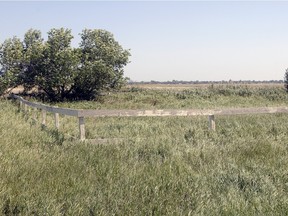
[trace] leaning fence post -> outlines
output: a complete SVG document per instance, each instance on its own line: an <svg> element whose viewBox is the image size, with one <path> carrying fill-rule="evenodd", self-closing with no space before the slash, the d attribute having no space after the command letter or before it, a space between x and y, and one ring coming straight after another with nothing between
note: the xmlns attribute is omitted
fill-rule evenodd
<svg viewBox="0 0 288 216"><path fill-rule="evenodd" d="M85 122L84 117L79 117L79 128L80 136L80 140L83 141L85 140Z"/></svg>
<svg viewBox="0 0 288 216"><path fill-rule="evenodd" d="M56 113L54 114L55 118L55 126L58 130L59 128L59 124L60 126L59 121L59 113Z"/></svg>
<svg viewBox="0 0 288 216"><path fill-rule="evenodd" d="M208 119L209 117L209 129L215 131L216 130L215 119L214 115L209 115Z"/></svg>
<svg viewBox="0 0 288 216"><path fill-rule="evenodd" d="M45 127L46 125L46 110L42 109L42 122L41 123L42 127Z"/></svg>

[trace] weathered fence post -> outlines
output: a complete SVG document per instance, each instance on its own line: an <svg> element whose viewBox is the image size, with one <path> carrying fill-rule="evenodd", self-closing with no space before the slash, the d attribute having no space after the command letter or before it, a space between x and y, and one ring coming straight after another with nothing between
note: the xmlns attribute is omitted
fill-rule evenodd
<svg viewBox="0 0 288 216"><path fill-rule="evenodd" d="M41 123L42 127L45 127L46 125L46 110L42 109L42 122Z"/></svg>
<svg viewBox="0 0 288 216"><path fill-rule="evenodd" d="M20 99L19 109L21 112L23 105L23 103Z"/></svg>
<svg viewBox="0 0 288 216"><path fill-rule="evenodd" d="M28 108L27 104L24 104L24 109L25 115L27 112Z"/></svg>
<svg viewBox="0 0 288 216"><path fill-rule="evenodd" d="M214 115L209 115L209 129L215 131L216 130L215 119Z"/></svg>
<svg viewBox="0 0 288 216"><path fill-rule="evenodd" d="M54 113L55 119L55 126L58 130L60 125L59 122L59 113Z"/></svg>
<svg viewBox="0 0 288 216"><path fill-rule="evenodd" d="M85 122L84 117L79 117L79 128L80 136L80 140L83 141L85 140Z"/></svg>
<svg viewBox="0 0 288 216"><path fill-rule="evenodd" d="M33 121L36 122L37 122L37 108L34 107L33 112Z"/></svg>

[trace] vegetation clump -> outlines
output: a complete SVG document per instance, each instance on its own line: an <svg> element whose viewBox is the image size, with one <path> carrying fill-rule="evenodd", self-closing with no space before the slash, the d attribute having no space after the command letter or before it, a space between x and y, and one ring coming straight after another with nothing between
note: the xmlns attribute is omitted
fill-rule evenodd
<svg viewBox="0 0 288 216"><path fill-rule="evenodd" d="M287 68L284 76L284 86L286 90L287 93L288 91L288 70Z"/></svg>
<svg viewBox="0 0 288 216"><path fill-rule="evenodd" d="M3 94L8 88L12 88L22 85L26 92L32 89L37 89L37 92L42 92L45 97L52 101L60 101L74 99L84 99L89 100L94 98L105 90L120 88L126 81L123 72L123 68L129 61L130 54L128 50L123 49L121 45L116 41L111 33L105 30L94 29L96 30L86 29L80 34L81 38L80 46L77 48L72 47L71 42L73 37L69 29L59 28L61 29L51 29L48 33L48 40L44 41L39 30L30 29L26 33L22 42L17 36L6 40L0 46L0 94Z"/></svg>

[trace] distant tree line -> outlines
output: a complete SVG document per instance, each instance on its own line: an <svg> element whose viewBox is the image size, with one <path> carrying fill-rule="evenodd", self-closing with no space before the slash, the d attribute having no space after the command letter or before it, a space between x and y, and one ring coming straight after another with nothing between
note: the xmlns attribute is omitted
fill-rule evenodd
<svg viewBox="0 0 288 216"><path fill-rule="evenodd" d="M269 83L282 84L283 82L283 80L268 80L264 81L248 80L244 80L233 81L231 80L227 81L221 80L223 81L197 81L199 80L193 81L174 80L170 81L153 81L155 80L147 81L143 81L137 82L139 81L134 81L130 80L129 83L130 84L262 84ZM287 74L287 81L288 79L288 72ZM288 80L287 82L287 87L288 85Z"/></svg>
<svg viewBox="0 0 288 216"><path fill-rule="evenodd" d="M81 34L81 41L78 48L71 47L71 42L73 38L70 29L61 28L59 29L51 29L48 33L48 38L45 42L40 31L31 29L26 32L22 41L17 37L6 39L0 46L0 94L3 94L7 89L16 87L20 85L24 87L24 91L27 92L32 89L37 89L37 92L41 92L48 99L54 101L60 101L74 99L84 99L88 100L97 97L102 91L120 88L126 81L124 74L123 68L129 61L130 51L126 50L116 41L111 33L105 30L93 29L84 29Z"/></svg>

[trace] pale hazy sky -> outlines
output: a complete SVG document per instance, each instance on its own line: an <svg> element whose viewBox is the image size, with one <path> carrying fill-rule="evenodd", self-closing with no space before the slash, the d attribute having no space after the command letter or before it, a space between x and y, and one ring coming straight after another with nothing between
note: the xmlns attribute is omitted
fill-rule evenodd
<svg viewBox="0 0 288 216"><path fill-rule="evenodd" d="M50 29L63 27L71 29L74 36L73 46L77 46L80 41L79 33L85 28L98 29L105 29L113 33L116 40L126 49L131 49L131 62L125 69L125 75L135 81L200 80L282 80L288 64L288 2L284 1L170 1L64 1L22 1L16 2L6 1L0 1L1 15L0 32L0 43L15 35L22 39L26 31L31 28L41 30L43 37L47 38L47 33Z"/></svg>

